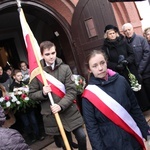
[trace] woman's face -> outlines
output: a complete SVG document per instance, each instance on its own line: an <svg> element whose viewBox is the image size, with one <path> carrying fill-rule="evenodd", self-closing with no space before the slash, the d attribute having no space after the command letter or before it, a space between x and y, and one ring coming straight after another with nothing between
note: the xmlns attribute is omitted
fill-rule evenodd
<svg viewBox="0 0 150 150"><path fill-rule="evenodd" d="M146 36L147 41L150 42L150 31L148 31L145 36Z"/></svg>
<svg viewBox="0 0 150 150"><path fill-rule="evenodd" d="M3 70L1 66L0 67L0 75L4 74L3 73Z"/></svg>
<svg viewBox="0 0 150 150"><path fill-rule="evenodd" d="M93 73L93 75L97 78L105 79L107 74L107 63L103 55L101 54L95 54L94 56L90 58L89 63L89 72L92 73Z"/></svg>
<svg viewBox="0 0 150 150"><path fill-rule="evenodd" d="M111 31L107 31L107 38L110 40L115 40L117 36L117 33L113 30L109 30Z"/></svg>

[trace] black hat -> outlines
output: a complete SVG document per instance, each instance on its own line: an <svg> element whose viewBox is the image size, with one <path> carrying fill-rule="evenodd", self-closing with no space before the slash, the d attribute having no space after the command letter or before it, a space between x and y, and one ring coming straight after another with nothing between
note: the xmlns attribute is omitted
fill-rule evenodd
<svg viewBox="0 0 150 150"><path fill-rule="evenodd" d="M104 33L108 30L112 29L116 32L119 32L118 27L111 25L107 25L105 28Z"/></svg>

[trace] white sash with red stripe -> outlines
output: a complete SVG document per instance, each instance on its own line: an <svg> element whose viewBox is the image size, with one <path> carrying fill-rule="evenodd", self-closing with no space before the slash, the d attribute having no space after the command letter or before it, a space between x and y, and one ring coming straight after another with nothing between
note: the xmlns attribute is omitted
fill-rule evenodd
<svg viewBox="0 0 150 150"><path fill-rule="evenodd" d="M117 125L129 133L134 136L141 145L144 150L145 148L145 144L144 146L143 138L141 132L136 123L130 115L119 103L106 93L97 86L95 85L88 85L84 91L82 97L84 97L86 98L98 109L106 116Z"/></svg>
<svg viewBox="0 0 150 150"><path fill-rule="evenodd" d="M65 87L63 83L62 83L54 77L53 76L49 74L44 71L44 74L47 80L48 84L50 84L51 89L54 94L61 98L63 98L65 94ZM43 83L41 76L42 75L37 75L37 78Z"/></svg>

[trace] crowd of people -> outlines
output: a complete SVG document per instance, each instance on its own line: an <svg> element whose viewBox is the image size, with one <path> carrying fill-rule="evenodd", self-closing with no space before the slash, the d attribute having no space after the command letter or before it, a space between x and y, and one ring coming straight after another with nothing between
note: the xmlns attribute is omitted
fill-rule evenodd
<svg viewBox="0 0 150 150"><path fill-rule="evenodd" d="M62 59L57 57L56 46L50 41L43 41L40 45L40 50L42 58L41 64L44 74L48 77L50 84L46 85L42 83L39 76L34 77L30 82L30 71L25 61L21 61L18 68L8 68L4 70L0 65L0 91L1 97L5 96L7 92L13 92L14 88L18 88L28 84L29 86L29 98L39 102L41 110L40 111L42 118L44 130L47 135L53 135L56 146L65 150L66 146L60 133L58 125L54 115L59 113L68 141L71 149L77 148L80 150L87 150L87 141L84 127L84 123L93 150L141 150L145 148L144 142L150 134L150 129L143 115L143 112L150 109L150 31L150 27L144 30L144 36L138 35L135 33L132 24L127 23L122 26L122 34L117 27L110 24L105 27L104 32L104 42L101 49L91 50L86 59L86 65L89 76L86 87L82 94L82 108L80 111L75 101L77 97L77 90L74 82L71 80L72 72L69 66L62 61ZM32 142L39 140L43 140L44 138L40 133L36 116L33 108L30 107L24 112L15 113L17 118L22 121L23 127ZM74 143L72 139L72 135L74 133L77 143ZM52 97L55 104L51 104L49 93ZM133 85L133 78L135 83L137 84ZM140 86L137 88L132 86ZM7 121L7 114L5 113ZM13 124L10 128L14 126Z"/></svg>

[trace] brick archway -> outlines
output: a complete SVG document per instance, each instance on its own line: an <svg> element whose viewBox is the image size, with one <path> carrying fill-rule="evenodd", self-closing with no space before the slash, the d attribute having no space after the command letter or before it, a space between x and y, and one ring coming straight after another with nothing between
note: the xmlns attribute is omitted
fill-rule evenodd
<svg viewBox="0 0 150 150"><path fill-rule="evenodd" d="M74 11L75 6L74 5L71 1L67 1L53 0L51 1L47 0L40 0L38 1L42 2L47 5L51 7L57 11L62 17L64 17L67 22L71 25L72 16Z"/></svg>
<svg viewBox="0 0 150 150"><path fill-rule="evenodd" d="M26 16L32 30L38 42L39 43L44 40L52 40L56 45L57 43L57 49L59 52L59 57L63 57L64 61L72 67L76 66L75 51L73 45L72 38L70 30L70 26L74 7L76 7L71 3L64 3L59 0L60 1L56 0L51 1L47 0L48 1L40 0L39 1L35 0L29 1L31 0L21 0L21 5L24 10L25 13L26 11ZM16 30L15 32L12 28L12 32L6 31L2 34L6 34L6 32L10 32L6 36L7 39L10 35L11 36L17 39L15 44L17 45L17 51L19 54L19 58L23 59L27 61L27 56L23 54L25 50L24 43L18 36L14 37L13 31L15 34L19 34L20 38L21 37L20 24L18 20L17 7L16 1L7 0L9 1L2 0L0 3L0 11L5 15L8 13L14 16L14 23L16 23L17 24L13 26L17 29ZM55 31L57 31L58 35L59 36L55 35ZM19 52L19 48L24 50L20 51ZM3 40L3 37L1 33L1 37Z"/></svg>

